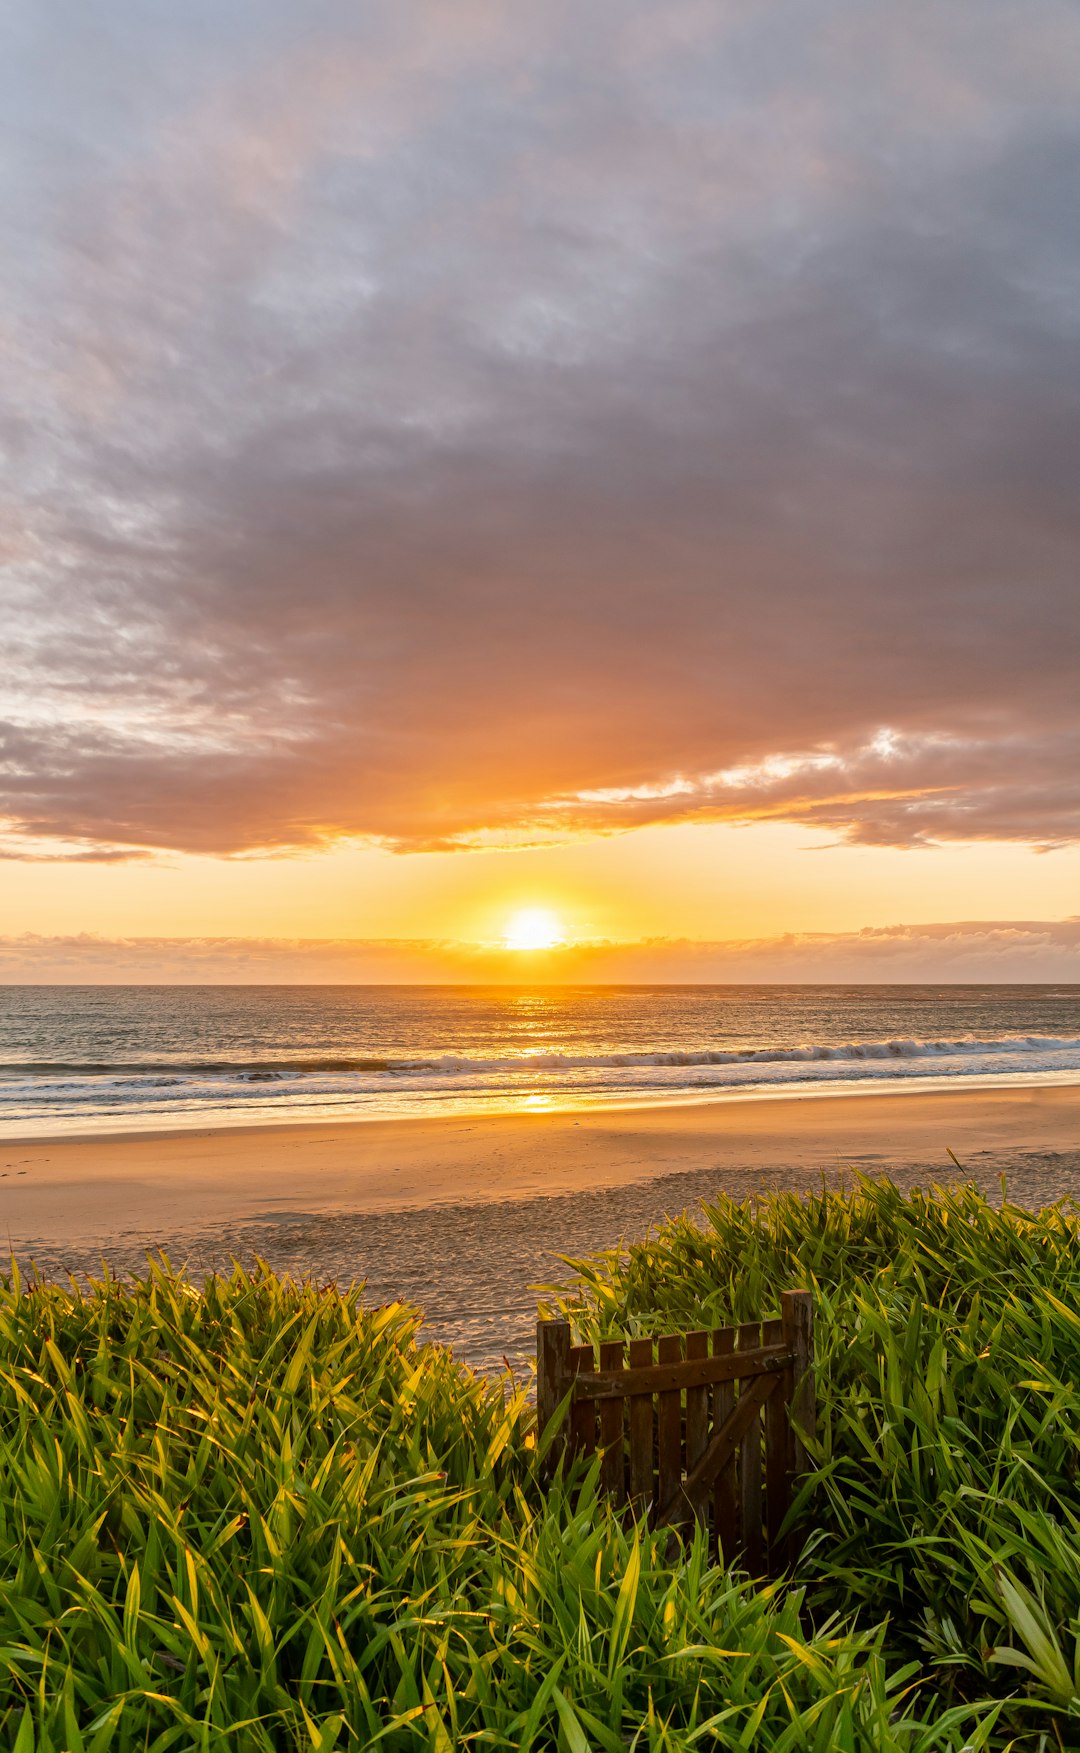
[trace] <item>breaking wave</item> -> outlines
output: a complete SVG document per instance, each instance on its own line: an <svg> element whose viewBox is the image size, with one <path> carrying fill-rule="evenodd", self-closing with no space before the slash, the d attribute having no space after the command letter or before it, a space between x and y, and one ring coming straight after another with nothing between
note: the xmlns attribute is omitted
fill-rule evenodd
<svg viewBox="0 0 1080 1753"><path fill-rule="evenodd" d="M1080 991L1069 988L949 986L478 988L468 987L6 988L0 996L0 1138L135 1130L605 1107L702 1101L762 1095L1080 1082Z"/></svg>
<svg viewBox="0 0 1080 1753"><path fill-rule="evenodd" d="M393 1059L368 1056L301 1057L268 1061L197 1059L142 1062L53 1062L33 1060L0 1064L0 1079L112 1079L120 1087L171 1087L195 1078L245 1082L281 1081L327 1074L383 1074L412 1077L453 1073L479 1076L510 1073L716 1067L755 1065L867 1064L884 1062L1013 1057L1080 1052L1080 1038L1042 1035L1016 1035L990 1038L927 1039L907 1038L840 1044L813 1043L739 1048L705 1048L590 1054L532 1053L495 1057L474 1057L451 1053Z"/></svg>

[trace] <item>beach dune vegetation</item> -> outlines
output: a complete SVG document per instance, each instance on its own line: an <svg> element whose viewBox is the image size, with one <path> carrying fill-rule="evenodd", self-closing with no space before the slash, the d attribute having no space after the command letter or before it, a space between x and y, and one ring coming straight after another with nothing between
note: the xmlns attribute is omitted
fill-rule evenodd
<svg viewBox="0 0 1080 1753"><path fill-rule="evenodd" d="M418 1335L418 1314L400 1306L365 1308L361 1291L288 1282L259 1267L193 1286L160 1260L138 1282L59 1286L9 1276L0 1292L0 1742L22 1753L190 1748L603 1749L949 1750L1066 1744L1080 1725L1080 1531L1075 1483L1080 1427L1080 1230L1070 1209L996 1211L970 1190L915 1198L866 1182L848 1194L708 1206L697 1224L679 1219L627 1252L573 1264L573 1279L548 1297L587 1335L665 1330L772 1313L780 1289L809 1283L818 1303L818 1468L799 1498L808 1538L798 1578L761 1585L713 1560L700 1533L681 1544L619 1517L598 1493L595 1462L542 1487L530 1399L509 1377L488 1383Z"/></svg>
<svg viewBox="0 0 1080 1753"><path fill-rule="evenodd" d="M1006 1699L1012 1727L1080 1744L1080 1210L1067 1201L1033 1213L1004 1201L997 1208L970 1185L904 1194L889 1182L857 1178L850 1192L707 1203L696 1217L671 1220L638 1247L573 1264L576 1280L551 1296L550 1307L570 1315L580 1340L740 1321L773 1309L781 1290L797 1283L814 1291L818 1424L814 1474L804 1483L798 1512L809 1530L799 1569L814 1609L854 1613L858 1624L887 1622L890 1659L921 1662L941 1701Z"/></svg>

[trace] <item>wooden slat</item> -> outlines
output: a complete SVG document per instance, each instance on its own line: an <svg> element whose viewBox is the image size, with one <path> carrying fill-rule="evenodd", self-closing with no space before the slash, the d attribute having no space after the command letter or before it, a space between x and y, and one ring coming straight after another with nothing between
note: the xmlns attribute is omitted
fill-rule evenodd
<svg viewBox="0 0 1080 1753"><path fill-rule="evenodd" d="M739 1495L740 1531L744 1565L755 1575L760 1574L763 1566L762 1521L761 1438L760 1413L755 1410L740 1444L739 1461ZM736 1360L741 1352L751 1352L760 1348L760 1323L743 1323L738 1329ZM740 1380L740 1397L749 1399L748 1388L754 1385Z"/></svg>
<svg viewBox="0 0 1080 1753"><path fill-rule="evenodd" d="M658 1471L657 1502L665 1506L679 1493L682 1477L682 1431L681 1392L678 1387L658 1394ZM658 1340L658 1353L660 1364L677 1362L682 1357L682 1338L678 1335L665 1335Z"/></svg>
<svg viewBox="0 0 1080 1753"><path fill-rule="evenodd" d="M603 1453L601 1465L601 1487L619 1503L626 1501L626 1486L623 1445L623 1402L620 1397L600 1401L600 1442ZM602 1342L599 1347L600 1368L609 1371L623 1370L623 1341Z"/></svg>
<svg viewBox="0 0 1080 1753"><path fill-rule="evenodd" d="M772 1375L754 1379L745 1393L738 1397L733 1411L723 1427L716 1433L698 1466L690 1477L680 1483L657 1517L657 1525L682 1518L691 1511L697 1512L710 1492L720 1469L728 1464L741 1443L746 1431L751 1424L759 1425L761 1405L780 1388L780 1378Z"/></svg>
<svg viewBox="0 0 1080 1753"><path fill-rule="evenodd" d="M788 1372L783 1373L780 1391L770 1396L764 1407L765 1461L765 1522L767 1533L770 1570L775 1574L783 1568L784 1554L779 1542L779 1532L788 1508L790 1482L788 1448L789 1427L787 1411L787 1397L783 1390L788 1378ZM763 1323L763 1338L766 1344L780 1341L782 1337L782 1320L771 1320Z"/></svg>
<svg viewBox="0 0 1080 1753"><path fill-rule="evenodd" d="M596 1369L593 1346L587 1345L571 1347L569 1357L570 1372L575 1378L575 1398L571 1405L570 1424L570 1442L574 1453L590 1455L596 1451L596 1406L593 1400L579 1398L581 1379Z"/></svg>
<svg viewBox="0 0 1080 1753"><path fill-rule="evenodd" d="M810 1291L785 1292L781 1299L781 1318L785 1341L792 1351L792 1367L785 1375L785 1395L788 1405L788 1465L792 1484L807 1468L807 1455L799 1433L812 1437L816 1434L816 1402L813 1369L813 1303ZM804 1536L799 1528L793 1528L789 1536L787 1557L790 1567L797 1565Z"/></svg>
<svg viewBox="0 0 1080 1753"><path fill-rule="evenodd" d="M571 1331L569 1322L560 1319L537 1322L537 1433L541 1436L553 1417L568 1386ZM565 1448L566 1428L565 1422L548 1451L545 1467L548 1477L553 1473Z"/></svg>
<svg viewBox="0 0 1080 1753"><path fill-rule="evenodd" d="M731 1380L738 1376L748 1379L758 1374L783 1371L792 1364L791 1352L782 1345L750 1349L733 1361L726 1354L671 1363L661 1362L657 1364L615 1372L595 1371L578 1386L581 1397L602 1398L640 1392L661 1392Z"/></svg>
<svg viewBox="0 0 1080 1753"><path fill-rule="evenodd" d="M718 1469L713 1489L713 1513L714 1537L720 1557L728 1563L732 1560L737 1545L737 1514L734 1451L732 1446L731 1457ZM714 1433L722 1428L734 1409L734 1383L728 1379L717 1383L712 1390L712 1414ZM714 1329L712 1336L713 1356L726 1357L733 1353L735 1336L733 1327Z"/></svg>
<svg viewBox="0 0 1080 1753"><path fill-rule="evenodd" d="M792 1423L812 1439L816 1434L816 1405L813 1374L813 1298L809 1291L784 1292L781 1299L783 1328L786 1342L792 1353L792 1386L791 1413ZM794 1451L794 1472L799 1473L806 1469L806 1452L796 1432Z"/></svg>
<svg viewBox="0 0 1080 1753"><path fill-rule="evenodd" d="M631 1395L629 1402L630 1476L630 1493L639 1516L650 1508L654 1499L654 1458L653 1445L654 1423L653 1397L650 1393ZM629 1362L631 1370L648 1365L652 1361L653 1345L649 1338L630 1340L629 1349Z"/></svg>
<svg viewBox="0 0 1080 1753"><path fill-rule="evenodd" d="M685 1440L686 1470L689 1475L699 1462L707 1447L710 1391L707 1385L686 1388ZM709 1333L704 1330L694 1330L686 1335L686 1356L688 1361L697 1361L709 1358Z"/></svg>

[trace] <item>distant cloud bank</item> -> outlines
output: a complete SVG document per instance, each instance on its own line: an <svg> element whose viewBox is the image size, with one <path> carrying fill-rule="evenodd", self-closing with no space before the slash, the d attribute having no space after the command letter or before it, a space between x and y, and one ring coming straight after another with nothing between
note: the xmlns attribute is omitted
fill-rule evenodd
<svg viewBox="0 0 1080 1753"><path fill-rule="evenodd" d="M114 859L164 847L208 854L308 847L350 835L405 849L495 843L681 819L788 819L881 845L988 838L1051 846L1080 837L1080 298L1076 192L1080 137L1080 11L1072 0L706 5L684 0L332 4L298 12L293 0L203 8L10 0L0 24L0 325L5 351L0 509L0 854Z"/></svg>
<svg viewBox="0 0 1080 1753"><path fill-rule="evenodd" d="M0 938L0 981L11 983L375 983L539 981L648 983L853 982L1080 982L1080 919L1051 922L971 922L882 928L846 934L807 934L748 941L696 942L667 939L579 944L533 955L514 955L498 947L420 940L182 938L109 939L87 935L56 937L25 935Z"/></svg>

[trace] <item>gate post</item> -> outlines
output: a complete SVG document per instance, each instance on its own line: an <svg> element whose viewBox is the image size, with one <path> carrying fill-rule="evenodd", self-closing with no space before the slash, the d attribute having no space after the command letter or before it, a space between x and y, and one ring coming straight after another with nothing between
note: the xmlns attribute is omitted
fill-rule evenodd
<svg viewBox="0 0 1080 1753"><path fill-rule="evenodd" d="M784 1345L792 1352L791 1380L789 1396L789 1420L811 1439L816 1435L816 1401L813 1373L813 1299L810 1290L783 1292L781 1298L781 1318ZM806 1453L803 1443L793 1429L792 1471L797 1475L806 1469Z"/></svg>
<svg viewBox="0 0 1080 1753"><path fill-rule="evenodd" d="M571 1328L569 1321L559 1320L539 1320L537 1324L537 1436L539 1440L553 1417L569 1383L570 1371ZM549 1476L554 1472L566 1446L566 1425L555 1437L546 1459L544 1472Z"/></svg>

